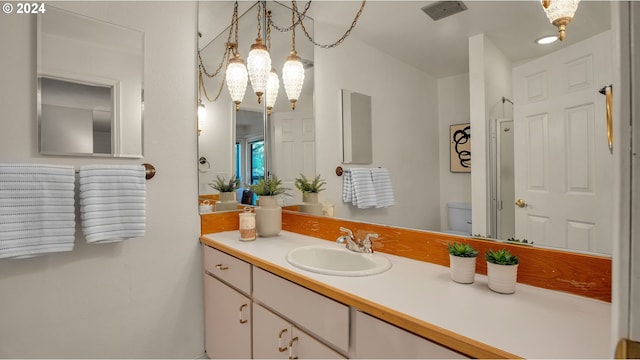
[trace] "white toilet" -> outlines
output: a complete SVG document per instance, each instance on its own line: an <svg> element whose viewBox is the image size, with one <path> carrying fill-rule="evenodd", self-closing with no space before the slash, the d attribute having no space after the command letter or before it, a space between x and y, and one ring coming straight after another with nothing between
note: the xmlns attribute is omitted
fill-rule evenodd
<svg viewBox="0 0 640 360"><path fill-rule="evenodd" d="M470 203L458 202L447 202L448 218L448 225L449 229L444 231L446 233L465 236L469 236L472 235L472 212Z"/></svg>

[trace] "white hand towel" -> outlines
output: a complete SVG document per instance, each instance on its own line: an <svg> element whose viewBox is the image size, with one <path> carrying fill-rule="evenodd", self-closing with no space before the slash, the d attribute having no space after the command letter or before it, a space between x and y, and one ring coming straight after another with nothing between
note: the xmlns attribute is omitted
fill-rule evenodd
<svg viewBox="0 0 640 360"><path fill-rule="evenodd" d="M74 200L75 172L73 167L69 166L34 164L0 164L0 258L25 258L54 252L69 251L73 249L75 237L75 213Z"/></svg>
<svg viewBox="0 0 640 360"><path fill-rule="evenodd" d="M88 243L109 243L144 236L146 219L145 208L146 187L145 170L142 165L89 165L80 167L79 177L82 230Z"/></svg>
<svg viewBox="0 0 640 360"><path fill-rule="evenodd" d="M348 203L352 203L353 199L353 188L351 178L351 172L348 170L343 172L343 190L342 194L343 202Z"/></svg>
<svg viewBox="0 0 640 360"><path fill-rule="evenodd" d="M377 206L376 194L370 169L364 168L351 168L349 170L351 174L351 179L353 191L352 194L352 203L359 208L368 208Z"/></svg>
<svg viewBox="0 0 640 360"><path fill-rule="evenodd" d="M376 193L376 197L377 201L376 207L380 208L383 207L395 206L395 200L390 176L388 170L384 168L371 168L373 182Z"/></svg>

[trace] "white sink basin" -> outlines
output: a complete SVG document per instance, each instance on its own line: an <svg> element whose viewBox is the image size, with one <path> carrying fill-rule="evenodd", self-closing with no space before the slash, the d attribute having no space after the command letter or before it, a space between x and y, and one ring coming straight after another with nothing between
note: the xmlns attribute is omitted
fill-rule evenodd
<svg viewBox="0 0 640 360"><path fill-rule="evenodd" d="M286 258L289 263L299 268L309 271L324 274L342 276L366 276L381 273L391 268L391 263L389 259L381 255L375 254L358 253L341 247L322 245L312 245L297 248L292 250L287 254Z"/></svg>

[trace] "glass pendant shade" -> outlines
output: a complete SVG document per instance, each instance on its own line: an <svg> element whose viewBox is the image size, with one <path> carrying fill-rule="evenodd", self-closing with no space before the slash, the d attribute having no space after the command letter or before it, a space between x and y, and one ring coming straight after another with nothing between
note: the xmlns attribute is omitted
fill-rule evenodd
<svg viewBox="0 0 640 360"><path fill-rule="evenodd" d="M288 57L283 67L282 73L283 83L288 97L291 104L291 108L295 110L295 104L299 97L301 92L305 76L303 64L295 51L292 51Z"/></svg>
<svg viewBox="0 0 640 360"><path fill-rule="evenodd" d="M199 136L203 128L205 122L206 116L206 110L205 106L199 98L198 103L198 114L197 112L198 120L198 134Z"/></svg>
<svg viewBox="0 0 640 360"><path fill-rule="evenodd" d="M236 103L236 111L239 110L239 106L243 99L248 81L248 73L244 62L237 52L234 57L230 60L226 70L226 80L231 99Z"/></svg>
<svg viewBox="0 0 640 360"><path fill-rule="evenodd" d="M564 40L566 27L571 21L578 7L580 0L541 0L545 12L549 20L554 26L558 27L558 36L561 41Z"/></svg>
<svg viewBox="0 0 640 360"><path fill-rule="evenodd" d="M266 87L266 100L267 110L270 115L275 104L277 97L280 85L278 75L273 67L270 72Z"/></svg>
<svg viewBox="0 0 640 360"><path fill-rule="evenodd" d="M247 66L249 77L252 87L258 98L258 103L261 103L263 93L265 93L267 82L271 68L271 59L268 51L261 38L258 38L252 46L247 59Z"/></svg>

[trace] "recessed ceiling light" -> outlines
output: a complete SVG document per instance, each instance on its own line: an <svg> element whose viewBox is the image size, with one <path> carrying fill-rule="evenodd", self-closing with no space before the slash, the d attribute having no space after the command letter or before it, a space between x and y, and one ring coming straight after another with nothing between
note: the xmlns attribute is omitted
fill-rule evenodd
<svg viewBox="0 0 640 360"><path fill-rule="evenodd" d="M542 45L550 44L558 40L558 36L556 35L547 35L549 36L544 36L535 40L536 43Z"/></svg>

